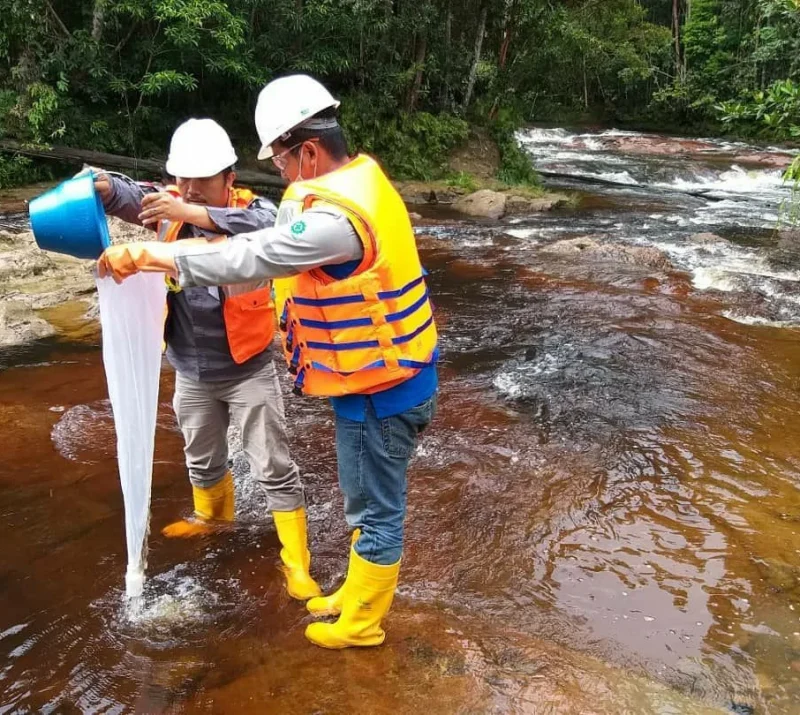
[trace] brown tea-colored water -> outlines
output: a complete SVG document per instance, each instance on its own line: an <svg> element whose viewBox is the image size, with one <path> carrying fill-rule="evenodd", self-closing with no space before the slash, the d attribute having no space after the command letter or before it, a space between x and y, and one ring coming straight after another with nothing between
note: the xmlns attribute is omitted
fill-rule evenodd
<svg viewBox="0 0 800 715"><path fill-rule="evenodd" d="M111 419L97 337L0 356L0 424L4 457L0 477L0 713L418 713L796 713L800 694L800 335L787 308L794 296L789 268L743 271L776 250L764 227L726 224L732 242L718 248L690 248L692 224L647 234L650 215L695 218L704 207L693 199L609 192L577 209L506 224L463 224L432 218L419 237L442 332L442 388L437 419L421 440L409 480L409 513L400 587L381 648L330 653L313 647L302 636L310 616L283 591L276 535L232 433L238 504L235 527L193 542L165 540L159 529L191 508L181 443L170 409L173 375L164 370L156 447L147 592L136 609L124 605L124 524ZM338 585L346 565L348 537L336 484L331 411L324 403L286 397L292 443L307 488L313 572L326 590ZM672 259L669 268L591 259L551 250L558 240L591 233L602 246L658 245ZM740 280L730 291L706 285L704 275L723 266L715 281Z"/></svg>

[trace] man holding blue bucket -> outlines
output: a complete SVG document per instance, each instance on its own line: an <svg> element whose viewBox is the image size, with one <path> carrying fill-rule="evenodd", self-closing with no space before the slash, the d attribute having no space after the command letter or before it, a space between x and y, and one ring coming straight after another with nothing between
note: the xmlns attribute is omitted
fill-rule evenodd
<svg viewBox="0 0 800 715"><path fill-rule="evenodd" d="M231 417L241 427L243 446L254 475L264 486L282 547L281 554L289 595L303 601L321 594L310 575L305 504L299 470L290 455L282 397L270 346L273 340L275 320L269 280L219 287L181 287L170 279L165 324L166 357L176 371L174 410L185 441L185 456L193 491L194 517L167 526L162 532L169 537L185 537L209 531L215 522L231 522L234 517L234 487L228 464L227 431ZM236 153L225 130L211 119L191 119L178 127L172 138L166 171L177 180L174 187L148 193L130 179L99 173L94 184L108 213L131 223L153 227L160 241L167 243L245 233L273 226L276 213L274 205L245 189L234 188Z"/></svg>
<svg viewBox="0 0 800 715"><path fill-rule="evenodd" d="M337 615L336 623L312 622L305 635L314 645L335 649L381 645L386 637L381 622L391 606L398 580L404 537L408 466L419 435L433 418L437 387L437 330L410 219L402 199L375 160L365 155L350 157L335 111L339 104L321 84L302 74L271 81L259 95L255 119L261 145L260 159L270 159L290 183L280 206L276 226L216 243L170 246L154 242L114 246L106 250L98 263L99 273L120 280L138 271L162 271L177 276L182 287L273 278L284 353L298 394L330 398L335 417L338 470L347 523L354 531L344 586L329 596L311 599L306 606L314 616Z"/></svg>

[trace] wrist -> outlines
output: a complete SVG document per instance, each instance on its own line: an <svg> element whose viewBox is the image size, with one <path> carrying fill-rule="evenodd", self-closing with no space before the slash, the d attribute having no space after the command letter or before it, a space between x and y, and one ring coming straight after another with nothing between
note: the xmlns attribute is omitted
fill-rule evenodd
<svg viewBox="0 0 800 715"><path fill-rule="evenodd" d="M202 228L206 228L210 222L209 214L206 208L200 205L186 204L185 207L186 216L184 220Z"/></svg>

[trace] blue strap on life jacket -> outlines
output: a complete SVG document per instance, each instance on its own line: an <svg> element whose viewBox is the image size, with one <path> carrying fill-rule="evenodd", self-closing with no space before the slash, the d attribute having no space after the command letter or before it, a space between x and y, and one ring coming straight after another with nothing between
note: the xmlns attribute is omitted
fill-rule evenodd
<svg viewBox="0 0 800 715"><path fill-rule="evenodd" d="M303 394L303 390L305 375L305 370L303 367L298 373L296 378L294 382L293 393L299 396Z"/></svg>
<svg viewBox="0 0 800 715"><path fill-rule="evenodd" d="M300 324L305 327L332 331L333 330L360 327L367 327L373 325L372 319L368 317L363 318L359 318L331 321L323 321L308 319L300 319ZM410 306L401 311L394 313L386 314L386 321L390 323L399 321L405 319L424 306L429 299L429 294L427 289L424 294Z"/></svg>
<svg viewBox="0 0 800 715"><path fill-rule="evenodd" d="M317 341L307 341L308 348L322 350L330 350L336 352L381 347L379 340L366 340L341 343L333 343ZM427 329L433 322L432 314L422 325L410 333L392 338L392 344L397 345L409 342Z"/></svg>
<svg viewBox="0 0 800 715"><path fill-rule="evenodd" d="M357 371L347 372L342 372L332 369L327 366L315 361L309 363L312 369L328 373L334 373L343 376L349 376L361 371L386 367L386 360L380 359L364 366ZM397 360L399 367L414 369L424 369L437 363L439 358L438 346L432 354L431 358L426 361L419 361L404 359Z"/></svg>
<svg viewBox="0 0 800 715"><path fill-rule="evenodd" d="M292 300L298 305L310 307L321 307L352 304L366 302L367 300L363 295L359 294L342 296L327 298L315 298L297 297L293 296ZM400 297L422 283L424 280L424 275L420 276L399 289L379 292L377 294L378 299L383 300L394 299Z"/></svg>

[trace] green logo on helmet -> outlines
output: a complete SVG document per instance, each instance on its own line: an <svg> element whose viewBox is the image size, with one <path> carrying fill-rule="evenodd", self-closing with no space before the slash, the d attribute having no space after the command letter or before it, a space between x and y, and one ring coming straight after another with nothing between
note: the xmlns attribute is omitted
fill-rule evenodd
<svg viewBox="0 0 800 715"><path fill-rule="evenodd" d="M306 225L304 221L300 220L293 223L290 229L293 235L298 236L305 232L306 228Z"/></svg>

